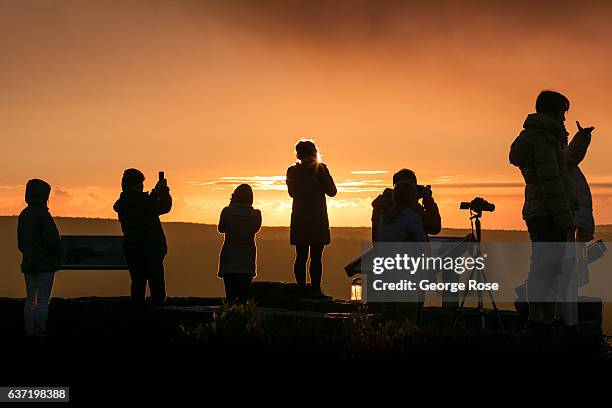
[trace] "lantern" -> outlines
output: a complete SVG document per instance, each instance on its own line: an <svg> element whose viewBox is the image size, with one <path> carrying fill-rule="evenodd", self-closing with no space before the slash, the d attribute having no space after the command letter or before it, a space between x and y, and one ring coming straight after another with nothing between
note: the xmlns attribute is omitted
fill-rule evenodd
<svg viewBox="0 0 612 408"><path fill-rule="evenodd" d="M352 280L351 287L351 301L356 302L361 302L362 300L362 281L361 277L357 277Z"/></svg>

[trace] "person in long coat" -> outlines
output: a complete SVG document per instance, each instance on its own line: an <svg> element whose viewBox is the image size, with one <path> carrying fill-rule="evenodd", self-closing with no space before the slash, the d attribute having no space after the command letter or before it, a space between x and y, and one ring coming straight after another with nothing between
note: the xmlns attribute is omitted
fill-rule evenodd
<svg viewBox="0 0 612 408"><path fill-rule="evenodd" d="M290 231L290 244L295 246L296 254L294 265L294 273L297 285L301 288L306 288L306 265L310 255L310 262L309 271L312 291L316 294L321 294L322 268L323 247L331 243L326 201L326 196L334 197L337 193L337 189L327 165L319 160L319 155L316 145L310 140L301 140L295 145L295 150L298 161L287 170L286 179L289 195L293 198Z"/></svg>
<svg viewBox="0 0 612 408"><path fill-rule="evenodd" d="M55 272L60 269L62 252L60 235L53 219L48 209L48 201L51 190L51 186L43 180L37 179L32 179L27 182L25 194L25 200L28 206L19 214L17 232L18 247L22 254L21 269L24 275L26 290L26 299L24 307L24 321L27 335L32 338L44 338L46 334L47 319Z"/></svg>
<svg viewBox="0 0 612 408"><path fill-rule="evenodd" d="M256 248L255 237L261 227L262 219L260 210L253 208L253 190L248 184L241 184L235 190L231 197L230 204L222 210L218 226L218 232L225 234L223 246L220 253L219 261L218 276L224 280L227 303L243 303L248 300L252 281L257 274L256 259Z"/></svg>

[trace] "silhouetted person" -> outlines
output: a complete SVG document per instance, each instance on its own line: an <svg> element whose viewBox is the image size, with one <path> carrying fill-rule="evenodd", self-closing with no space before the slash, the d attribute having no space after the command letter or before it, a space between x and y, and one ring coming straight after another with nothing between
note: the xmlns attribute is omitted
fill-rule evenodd
<svg viewBox="0 0 612 408"><path fill-rule="evenodd" d="M426 242L427 238L421 217L418 212L417 191L416 185L410 181L401 181L397 183L392 191L393 206L381 213L378 228L379 242Z"/></svg>
<svg viewBox="0 0 612 408"><path fill-rule="evenodd" d="M113 208L117 212L124 236L124 242L123 247L129 269L131 280L131 300L137 304L143 304L145 299L147 281L153 305L162 305L166 297L164 274L164 258L167 253L167 245L165 236L159 216L168 213L173 205L166 179L159 180L155 187L150 193L144 192L144 174L136 169L126 169L122 178L122 193Z"/></svg>
<svg viewBox="0 0 612 408"><path fill-rule="evenodd" d="M404 180L396 183L392 192L393 207L384 210L379 217L378 234L378 242L398 243L403 242L427 242L427 236L424 229L422 218L418 210L417 185L411 181ZM407 318L413 321L420 321L424 298L424 294L418 290L416 302L387 303L383 304L383 309L388 318ZM424 249L412 247L410 252L417 252L419 256Z"/></svg>
<svg viewBox="0 0 612 408"><path fill-rule="evenodd" d="M218 276L223 279L226 292L226 302L231 303L244 303L248 300L251 283L256 274L256 249L255 236L260 229L262 221L261 212L253 207L253 190L248 184L241 184L235 190L231 197L230 204L222 210L218 226L218 231L225 234L224 241L219 260Z"/></svg>
<svg viewBox="0 0 612 408"><path fill-rule="evenodd" d="M316 294L321 294L322 266L322 257L324 246L330 244L330 233L326 202L326 195L333 197L338 193L333 179L326 165L318 160L318 152L314 143L309 140L301 140L295 145L296 156L299 162L288 168L286 178L289 194L293 199L290 230L290 243L296 247L296 256L294 264L294 273L297 284L301 288L306 288L306 265L310 253L310 263L309 270L312 290Z"/></svg>
<svg viewBox="0 0 612 408"><path fill-rule="evenodd" d="M62 253L60 243L60 235L47 206L51 188L44 180L32 179L26 184L25 201L29 205L19 214L17 232L19 249L22 253L21 269L24 275L27 295L24 308L25 329L28 336L39 338L45 337L49 305L54 279L54 273L60 269Z"/></svg>
<svg viewBox="0 0 612 408"><path fill-rule="evenodd" d="M421 188L421 192L422 196L416 198L422 198L422 205L417 202L416 210L422 219L424 229L427 235L437 235L441 230L441 217L430 188ZM387 187L372 203L372 242L379 240L378 233L378 229L380 222L380 218L382 213L390 210L393 206L393 189ZM405 181L409 181L418 186L416 175L412 170L406 169L402 169L393 175L393 183L394 187L398 182Z"/></svg>
<svg viewBox="0 0 612 408"><path fill-rule="evenodd" d="M571 240L574 230L573 212L578 206L575 187L569 174L565 153L568 133L564 127L565 113L570 108L569 100L559 93L552 91L542 91L536 101L536 113L528 115L523 125L524 129L512 144L509 157L511 163L519 167L526 184L523 214L533 246L530 270L527 282L527 289L531 322L537 324L553 324L555 310L554 299L550 296L554 291L555 281L561 273L566 246L562 244L544 247L536 244L543 242L562 243ZM591 132L592 128L579 130L579 134Z"/></svg>

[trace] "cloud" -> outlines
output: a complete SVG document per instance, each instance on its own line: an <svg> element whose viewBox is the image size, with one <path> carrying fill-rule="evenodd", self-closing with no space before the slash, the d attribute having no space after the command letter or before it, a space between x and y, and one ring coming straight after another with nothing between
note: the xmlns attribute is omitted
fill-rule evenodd
<svg viewBox="0 0 612 408"><path fill-rule="evenodd" d="M74 197L70 192L58 186L53 188L51 201L53 205L58 207L65 208L69 207L73 203Z"/></svg>
<svg viewBox="0 0 612 408"><path fill-rule="evenodd" d="M390 172L386 170L385 170L355 170L350 172L350 173L356 175L370 175L385 174Z"/></svg>
<svg viewBox="0 0 612 408"><path fill-rule="evenodd" d="M255 190L269 191L270 190L283 191L287 190L285 180L285 176L225 176L213 181L205 182L199 182L191 181L187 183L196 186L217 186L234 188L241 184L249 184Z"/></svg>
<svg viewBox="0 0 612 408"><path fill-rule="evenodd" d="M216 180L203 182L191 181L187 184L199 187L210 187L221 190L230 190L244 183L249 184L255 191L286 191L285 176L226 176ZM442 189L446 190L459 189L518 189L513 195L523 194L518 190L524 188L524 183L520 181L494 181L478 182L456 181L450 176L436 177L431 185L434 190ZM349 178L335 182L339 193L348 194L379 193L386 188L392 187L388 180L376 179L355 179ZM612 182L594 182L589 184L594 191L601 189L612 188ZM349 173L360 175L380 174L387 171L366 170L362 171L352 171Z"/></svg>
<svg viewBox="0 0 612 408"><path fill-rule="evenodd" d="M292 203L291 200L277 200L261 199L256 200L256 205L259 209L264 210L287 211L291 211L292 207Z"/></svg>
<svg viewBox="0 0 612 408"><path fill-rule="evenodd" d="M213 181L201 182L191 181L187 183L194 186L209 186L225 188L234 188L243 183L249 184L254 190L265 191L286 191L287 187L285 181L285 176L226 176ZM336 183L339 192L346 193L358 193L378 191L388 186L385 181L379 179L369 180L361 180L347 179Z"/></svg>
<svg viewBox="0 0 612 408"><path fill-rule="evenodd" d="M328 201L328 208L347 209L349 208L354 209L361 209L365 208L370 209L371 207L371 202L372 200L370 196L365 198L355 198L348 200L337 199L333 198Z"/></svg>
<svg viewBox="0 0 612 408"><path fill-rule="evenodd" d="M591 186L589 187L594 188L612 188L612 182L593 182L588 184Z"/></svg>
<svg viewBox="0 0 612 408"><path fill-rule="evenodd" d="M389 187L388 182L379 179L371 180L356 180L348 179L348 180L336 183L339 192L344 193L352 193L375 192L380 192L383 188Z"/></svg>
<svg viewBox="0 0 612 408"><path fill-rule="evenodd" d="M433 183L431 188L509 188L524 187L524 183L518 182L456 182L441 180L437 180L441 183Z"/></svg>
<svg viewBox="0 0 612 408"><path fill-rule="evenodd" d="M397 0L353 0L349 1L327 0L203 0L194 1L180 4L186 8L186 14L205 21L224 25L235 31L243 31L252 37L275 43L300 43L319 48L359 49L368 45L378 47L394 44L405 50L424 48L435 51L440 45L438 39L442 36L459 46L467 43L493 47L499 46L499 40L503 39L505 44L520 48L520 42L528 39L533 42L534 33L543 33L554 37L579 38L597 30L594 20L605 22L612 9L609 4L593 2L581 2L565 0L545 0L537 2L493 0L489 1L469 0L460 1L446 0L419 1Z"/></svg>
<svg viewBox="0 0 612 408"><path fill-rule="evenodd" d="M19 188L23 188L22 186L0 185L0 190L14 190Z"/></svg>

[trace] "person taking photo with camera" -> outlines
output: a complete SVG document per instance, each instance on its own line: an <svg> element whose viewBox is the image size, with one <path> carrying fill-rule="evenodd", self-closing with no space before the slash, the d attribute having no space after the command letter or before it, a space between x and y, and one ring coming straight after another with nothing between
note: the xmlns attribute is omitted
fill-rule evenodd
<svg viewBox="0 0 612 408"><path fill-rule="evenodd" d="M426 186L418 185L416 175L412 170L406 169L402 169L393 175L393 185L395 186L399 183L405 181L412 183L416 186L416 192L417 200L422 200L422 204L417 201L415 210L421 218L424 230L427 235L437 235L441 230L441 218L438 207L434 200L432 191L430 186ZM386 188L372 203L372 242L380 241L379 232L380 219L383 213L391 211L394 205L393 200L393 188Z"/></svg>
<svg viewBox="0 0 612 408"><path fill-rule="evenodd" d="M377 232L378 236L377 243L398 243L402 242L423 243L427 242L427 237L423 225L422 216L419 212L418 195L417 185L411 181L405 180L396 182L391 193L392 208L386 210L380 215ZM388 319L407 319L414 322L421 322L425 293L419 289L415 302L392 302L383 304L383 312ZM427 250L422 246L421 250Z"/></svg>

